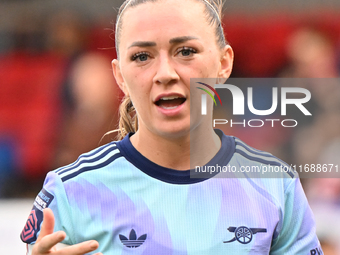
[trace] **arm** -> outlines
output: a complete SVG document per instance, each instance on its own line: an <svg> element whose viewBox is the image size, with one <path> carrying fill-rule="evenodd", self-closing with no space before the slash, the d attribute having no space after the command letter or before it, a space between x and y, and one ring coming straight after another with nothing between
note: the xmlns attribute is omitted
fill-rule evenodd
<svg viewBox="0 0 340 255"><path fill-rule="evenodd" d="M55 254L80 255L98 249L98 241L88 241L78 244L75 235L73 226L74 222L71 209L63 183L60 178L59 175L54 172L50 172L47 176L43 188L36 198L26 224L21 234L22 241L28 244L28 249L27 254L35 255L50 254L50 255ZM64 247L59 249L61 246L60 242L64 242ZM65 247L66 243L69 247Z"/></svg>
<svg viewBox="0 0 340 255"><path fill-rule="evenodd" d="M316 231L314 217L308 203L301 185L300 180L298 178L291 180L285 191L285 202L283 206L281 219L276 229L276 236L272 243L270 255L294 254L295 255L319 255L323 254L319 241L316 235Z"/></svg>
<svg viewBox="0 0 340 255"><path fill-rule="evenodd" d="M48 254L52 255L53 254L57 255L58 254L63 255L61 254L74 255L82 255L89 252L96 250L99 246L98 241L88 241L78 244L70 246L69 245L61 244L60 242L65 239L66 235L64 231L53 232L54 228L54 218L52 210L48 209L44 209L44 220L41 229L39 237L34 245L28 244L28 250L27 255L41 255ZM102 255L101 253L97 253L94 255Z"/></svg>

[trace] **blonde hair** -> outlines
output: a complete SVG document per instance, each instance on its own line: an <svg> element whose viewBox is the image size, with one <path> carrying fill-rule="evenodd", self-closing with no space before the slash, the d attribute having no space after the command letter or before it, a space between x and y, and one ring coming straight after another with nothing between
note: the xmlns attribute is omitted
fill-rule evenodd
<svg viewBox="0 0 340 255"><path fill-rule="evenodd" d="M133 132L133 133L137 131L138 127L138 121L136 112L131 100L129 96L124 96L124 97L119 107L119 113L120 117L119 122L119 129L116 131L120 131L119 132L117 136L117 140L122 140L128 133Z"/></svg>
<svg viewBox="0 0 340 255"><path fill-rule="evenodd" d="M218 44L220 48L224 48L228 44L225 38L223 28L221 23L222 17L223 0L195 0L198 2L204 3L206 7L205 12L209 25L214 26ZM113 130L115 131L119 131L117 138L118 140L122 140L128 133L132 132L136 132L138 129L138 121L137 114L131 100L129 96L125 96L119 108L120 119L119 120L119 130ZM124 12L128 9L144 3L151 2L156 2L161 0L126 0L121 6L118 12L115 29L115 41L116 45L117 57L119 60L119 40L122 28L122 20Z"/></svg>

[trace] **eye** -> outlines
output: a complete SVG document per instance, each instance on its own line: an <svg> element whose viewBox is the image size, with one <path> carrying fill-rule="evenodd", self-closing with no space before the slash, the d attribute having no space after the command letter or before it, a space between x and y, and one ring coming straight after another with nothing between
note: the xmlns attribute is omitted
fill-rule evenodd
<svg viewBox="0 0 340 255"><path fill-rule="evenodd" d="M149 55L147 52L140 52L135 54L131 57L132 62L133 61L144 62L148 60L150 56Z"/></svg>
<svg viewBox="0 0 340 255"><path fill-rule="evenodd" d="M196 53L198 52L194 49L190 47L183 47L179 49L176 53L176 54L180 54L180 56L187 57L191 56Z"/></svg>

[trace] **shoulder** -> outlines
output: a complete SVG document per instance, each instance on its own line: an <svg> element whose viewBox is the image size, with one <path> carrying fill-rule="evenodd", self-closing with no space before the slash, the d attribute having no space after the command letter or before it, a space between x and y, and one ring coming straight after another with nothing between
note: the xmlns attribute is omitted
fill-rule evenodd
<svg viewBox="0 0 340 255"><path fill-rule="evenodd" d="M98 175L100 169L104 169L106 168L122 157L122 155L119 149L119 142L112 142L97 148L87 153L80 155L76 161L68 165L59 168L51 172L51 175L55 175L60 178L63 183L69 180L74 179L80 175L85 176L94 172Z"/></svg>
<svg viewBox="0 0 340 255"><path fill-rule="evenodd" d="M235 142L235 150L234 154L233 159L242 169L249 177L268 178L275 178L292 179L299 178L294 168L290 165L268 152L262 151L254 148L248 145L237 137L233 137Z"/></svg>
<svg viewBox="0 0 340 255"><path fill-rule="evenodd" d="M287 198L288 194L294 193L296 185L301 185L296 171L285 162L270 153L256 149L248 145L237 137L232 137L234 142L234 154L229 162L230 168L234 167L231 177L233 178L237 178L244 187L249 187L254 193L271 201L281 208L284 208L285 201ZM228 178L230 175L228 172Z"/></svg>
<svg viewBox="0 0 340 255"><path fill-rule="evenodd" d="M248 145L237 137L233 137L235 142L235 151L230 163L230 164L238 166L241 172L238 176L255 190L256 194L269 198L278 206L283 216L285 210L296 203L305 204L306 198L298 175L295 168L270 153L256 149Z"/></svg>
<svg viewBox="0 0 340 255"><path fill-rule="evenodd" d="M32 244L35 242L40 232L40 227L43 221L43 210L48 207L53 211L55 218L55 229L60 230L64 230L67 234L67 238L63 241L66 243L76 243L74 234L76 230L77 213L81 207L82 210L86 209L89 203L95 203L100 196L99 191L96 187L97 183L107 180L108 173L117 167L111 166L122 158L122 157L117 145L120 142L112 142L86 153L82 154L76 161L68 165L49 172L46 177L42 189L37 196L35 200L24 230L22 231L21 238L25 243ZM104 192L107 192L107 188L104 188Z"/></svg>

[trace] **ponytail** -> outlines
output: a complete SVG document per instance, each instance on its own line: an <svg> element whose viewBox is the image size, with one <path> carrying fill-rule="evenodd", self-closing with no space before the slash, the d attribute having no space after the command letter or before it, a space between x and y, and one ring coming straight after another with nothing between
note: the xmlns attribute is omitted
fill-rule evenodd
<svg viewBox="0 0 340 255"><path fill-rule="evenodd" d="M119 132L117 136L117 140L122 140L128 133L132 132L136 132L138 129L138 124L137 115L135 109L129 96L125 96L123 99L121 104L119 108L119 113L120 117L119 122Z"/></svg>

